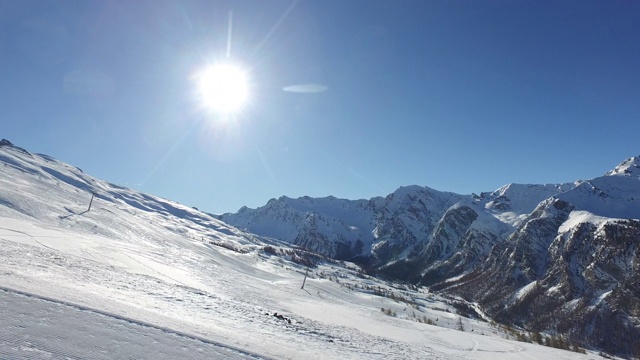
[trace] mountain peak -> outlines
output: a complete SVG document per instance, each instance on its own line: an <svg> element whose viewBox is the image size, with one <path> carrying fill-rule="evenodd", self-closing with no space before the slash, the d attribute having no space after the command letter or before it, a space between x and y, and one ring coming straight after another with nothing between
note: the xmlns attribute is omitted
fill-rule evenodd
<svg viewBox="0 0 640 360"><path fill-rule="evenodd" d="M0 148L5 147L22 153L29 156L32 156L28 151L22 148L15 145L8 140L3 138L3 139L0 140Z"/></svg>
<svg viewBox="0 0 640 360"><path fill-rule="evenodd" d="M1 139L0 142L0 146L13 146L13 145L10 141L5 139Z"/></svg>
<svg viewBox="0 0 640 360"><path fill-rule="evenodd" d="M627 176L636 178L640 180L640 155L638 156L632 157L625 160L618 165L612 170L606 173L605 176Z"/></svg>

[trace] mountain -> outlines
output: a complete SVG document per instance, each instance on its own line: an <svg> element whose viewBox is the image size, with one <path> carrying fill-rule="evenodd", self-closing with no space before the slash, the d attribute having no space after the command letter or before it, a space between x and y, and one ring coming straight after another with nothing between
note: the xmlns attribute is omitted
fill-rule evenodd
<svg viewBox="0 0 640 360"><path fill-rule="evenodd" d="M400 188L384 198L378 197L367 200L346 200L333 197L317 198L304 197L296 199L285 197L270 200L267 204L257 209L242 208L239 212L219 215L218 219L253 233L271 237L339 259L369 258L378 263L385 263L394 259L406 257L411 250L428 240L425 234L429 234L435 227L446 210L465 197L456 194L436 191L427 187L409 186Z"/></svg>
<svg viewBox="0 0 640 360"><path fill-rule="evenodd" d="M485 313L504 322L535 331L563 334L573 342L622 355L640 354L640 345L632 339L640 338L640 220L640 157L633 157L624 161L601 177L562 184L508 184L492 192L468 195L460 195L417 186L402 187L385 197L353 201L328 198L272 199L267 205L254 209L243 208L239 213L219 215L218 219L258 234L270 236L338 258L351 259L369 267L375 273L428 286L433 290L461 297L480 306ZM263 232L265 226L274 231Z"/></svg>
<svg viewBox="0 0 640 360"><path fill-rule="evenodd" d="M253 233L278 239L294 245L303 247L337 259L356 259L377 267L393 266L395 262L414 258L420 254L428 263L447 260L454 254L454 250L468 247L463 245L472 239L463 237L469 232L473 234L480 255L486 253L490 244L503 238L514 230L540 202L549 197L560 194L576 187L579 183L537 185L509 184L495 191L473 195L461 195L419 186L405 186L384 197L377 197L367 200L346 200L333 197L317 198L304 197L292 199L285 196L271 200L265 205L256 209L242 208L236 213L228 213L215 216L220 220Z"/></svg>
<svg viewBox="0 0 640 360"><path fill-rule="evenodd" d="M640 346L637 340L640 336L640 264L640 180L637 175L637 157L623 162L604 176L580 182L572 189L541 202L504 241L495 244L488 259L464 276L457 279L444 280L435 286L442 291L458 295L475 302L499 320L513 322L534 331L556 331L564 334L573 342L597 347L609 352L623 355L640 354Z"/></svg>
<svg viewBox="0 0 640 360"><path fill-rule="evenodd" d="M597 359L594 353L582 354L508 340L516 337L512 331L459 312L462 301L436 295L421 288L369 276L354 264L326 259L302 266L295 260L305 251L235 228L193 208L91 177L76 167L42 154L31 153L4 140L0 141L0 345L0 359L39 359L62 358L102 359L123 358L150 359L305 359L309 357L359 359L401 358L406 359L511 358L515 353L533 359ZM302 218L303 229L319 234L342 218L345 242L361 240L370 250L405 246L391 234L403 234L409 242L423 231L447 231L452 224L436 220L443 217L452 220L473 215L464 207L477 207L469 198L418 187L406 187L389 197L360 202L332 199L277 200L294 220L295 214L332 211L332 216ZM414 227L405 231L401 225L387 226L379 219L370 224L371 213L378 217L381 210L404 215L395 220ZM482 213L470 228L492 229L478 224L489 215ZM415 255L424 250L424 239L418 239ZM429 225L416 224L424 219ZM546 339L558 339L546 333Z"/></svg>
<svg viewBox="0 0 640 360"><path fill-rule="evenodd" d="M255 210L244 207L236 214L223 215L218 218L239 228L264 236L279 239L337 259L347 259L361 254L370 252L374 239L372 233L373 225L372 218L375 211L382 199L378 198L367 201L351 201L329 197L318 199L307 197L292 199L284 196L278 199L272 199L264 206L259 209ZM233 215L233 221L229 218Z"/></svg>

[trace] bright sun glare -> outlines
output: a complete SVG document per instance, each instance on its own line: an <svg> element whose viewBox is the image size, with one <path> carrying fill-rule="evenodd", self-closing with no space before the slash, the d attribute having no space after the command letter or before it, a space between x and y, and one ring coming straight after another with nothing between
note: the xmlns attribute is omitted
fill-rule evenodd
<svg viewBox="0 0 640 360"><path fill-rule="evenodd" d="M201 95L205 106L214 111L221 113L234 113L240 110L247 100L248 94L248 86L246 74L240 67L230 64L217 64L209 67L203 71L199 78L199 86Z"/></svg>

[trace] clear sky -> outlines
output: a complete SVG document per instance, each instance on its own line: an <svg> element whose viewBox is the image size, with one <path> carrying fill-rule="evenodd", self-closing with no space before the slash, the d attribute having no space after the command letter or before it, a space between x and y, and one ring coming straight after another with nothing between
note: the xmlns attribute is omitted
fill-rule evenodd
<svg viewBox="0 0 640 360"><path fill-rule="evenodd" d="M275 196L329 196L356 199L389 194L399 186L415 184L466 194L490 191L508 183L557 183L600 176L626 158L640 153L640 1L558 1L300 0L172 1L152 0L90 1L0 0L0 136L31 151L47 154L79 167L93 176L215 213L236 211L242 206L259 207ZM250 79L250 101L236 114L223 116L204 109L194 77L209 64L223 60L230 49L229 61L242 65ZM328 86L328 91L313 93L284 92L283 87L310 83Z"/></svg>

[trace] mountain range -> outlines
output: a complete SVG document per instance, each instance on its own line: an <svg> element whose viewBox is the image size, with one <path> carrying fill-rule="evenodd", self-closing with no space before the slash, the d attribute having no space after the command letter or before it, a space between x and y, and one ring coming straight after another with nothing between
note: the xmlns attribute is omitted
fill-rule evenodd
<svg viewBox="0 0 640 360"><path fill-rule="evenodd" d="M0 140L0 219L12 219L61 233L60 239L74 238L74 244L48 236L49 243L23 229L7 230L52 253L48 257L59 263L62 245L68 260L90 256L92 262L105 262L104 273L108 274L113 265L181 284L180 291L198 291L212 274L220 274L222 262L242 267L242 274L262 274L279 262L264 262L268 244L277 244L281 255L292 257L291 249L302 248L329 258L352 261L374 277L417 285L451 299L465 300L468 317L496 321L531 333L561 336L570 343L623 356L640 356L640 247L640 156L627 159L601 177L560 184L509 184L489 193L462 195L419 186L405 186L386 196L363 200L306 197L273 199L258 209L241 208L237 213L213 216L183 205L91 177L78 168L43 154L31 153L4 140ZM33 277L32 282L61 267L46 265L36 277L17 266L3 273L4 281ZM212 263L204 247L212 244L236 254L249 254L247 259L219 257ZM32 263L31 248L25 254L23 267ZM248 307L241 291L233 299ZM146 289L143 296L155 296L156 290ZM144 249L144 257L127 249ZM237 275L229 269L228 285ZM124 296L117 301L127 302L136 297ZM181 268L160 264L170 260ZM428 299L415 309L425 310ZM119 278L109 275L99 283ZM263 279L242 288L247 291ZM92 201L99 211L89 211ZM190 270L191 276L175 277ZM193 250L193 259L184 255Z"/></svg>
<svg viewBox="0 0 640 360"><path fill-rule="evenodd" d="M385 197L351 201L332 197L293 199L283 196L256 209L242 208L238 212L219 215L220 220L255 234L275 238L338 259L350 260L365 266L373 274L427 286L442 293L457 296L477 305L485 313L499 321L517 325L531 331L561 333L573 342L619 354L640 353L640 264L640 156L627 159L601 177L558 184L509 184L491 192L463 195L417 186L401 187Z"/></svg>

